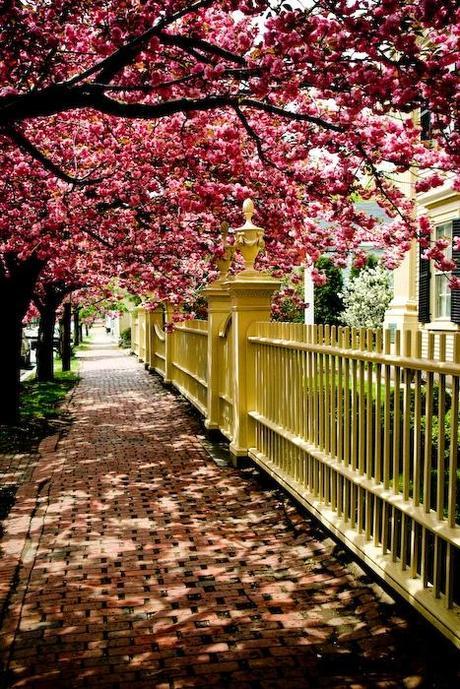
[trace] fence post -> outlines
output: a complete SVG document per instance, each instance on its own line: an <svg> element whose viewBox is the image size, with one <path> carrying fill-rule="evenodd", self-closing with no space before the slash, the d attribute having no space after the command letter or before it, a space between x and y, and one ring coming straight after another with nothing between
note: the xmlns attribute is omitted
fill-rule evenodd
<svg viewBox="0 0 460 689"><path fill-rule="evenodd" d="M154 371L157 363L156 358L156 340L157 336L155 330L156 325L161 331L163 328L163 308L157 308L148 312L147 327L148 348L149 358L147 362L149 371Z"/></svg>
<svg viewBox="0 0 460 689"><path fill-rule="evenodd" d="M137 357L139 353L139 319L138 308L136 307L131 313L131 350Z"/></svg>
<svg viewBox="0 0 460 689"><path fill-rule="evenodd" d="M152 352L151 324L151 310L146 308L145 315L145 352L144 365L146 370L149 370L151 366Z"/></svg>
<svg viewBox="0 0 460 689"><path fill-rule="evenodd" d="M174 380L174 332L167 329L165 332L165 370L164 383L168 384L172 384ZM172 322L172 318L174 310L172 304L165 304L165 310L166 322L168 323Z"/></svg>
<svg viewBox="0 0 460 689"><path fill-rule="evenodd" d="M239 250L245 262L245 269L224 283L230 293L232 315L233 359L233 437L230 448L236 466L239 457L247 456L249 448L255 445L254 426L247 413L254 407L256 382L254 372L254 364L251 347L248 341L248 330L253 323L259 321L268 321L270 318L272 294L280 287L280 281L273 279L268 274L254 270L254 263L259 251L264 248L263 229L252 224L254 205L251 199L247 199L242 206L246 221L243 226L235 230L235 248Z"/></svg>
<svg viewBox="0 0 460 689"><path fill-rule="evenodd" d="M148 356L148 330L149 316L149 312L144 305L143 310L143 359L144 367L147 368Z"/></svg>
<svg viewBox="0 0 460 689"><path fill-rule="evenodd" d="M205 290L205 295L208 301L208 343L207 366L207 380L208 384L207 393L207 415L205 421L205 427L209 430L214 430L219 429L220 423L220 397L222 373L219 358L220 343L219 341L220 335L219 334L224 326L226 321L230 314L230 295L227 289L216 281Z"/></svg>
<svg viewBox="0 0 460 689"><path fill-rule="evenodd" d="M204 426L209 430L218 430L220 426L220 393L222 385L222 374L220 356L220 334L231 312L230 295L228 289L224 285L227 273L233 257L234 247L226 244L229 223L222 223L221 227L224 249L224 253L218 264L220 274L217 280L206 288L203 293L208 303L208 336L207 359L207 413Z"/></svg>
<svg viewBox="0 0 460 689"><path fill-rule="evenodd" d="M139 362L143 362L145 354L144 350L145 342L145 311L142 305L140 305L137 310L138 334L138 358Z"/></svg>

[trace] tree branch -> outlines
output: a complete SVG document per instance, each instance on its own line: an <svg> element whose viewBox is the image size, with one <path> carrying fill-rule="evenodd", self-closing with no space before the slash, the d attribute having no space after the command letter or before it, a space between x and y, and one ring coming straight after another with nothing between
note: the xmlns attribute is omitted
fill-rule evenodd
<svg viewBox="0 0 460 689"><path fill-rule="evenodd" d="M99 74L99 81L108 82L136 56L147 42L155 35L162 31L165 27L172 24L184 16L197 11L213 4L214 0L198 0L171 15L168 15L159 20L156 24L148 29L141 35L136 37L124 45L107 57L86 70L67 81L66 85L73 85L82 81L95 74Z"/></svg>
<svg viewBox="0 0 460 689"><path fill-rule="evenodd" d="M98 242L110 249L114 249L114 246L108 241L102 237L100 236L95 232L87 227L82 227L78 229L90 236Z"/></svg>
<svg viewBox="0 0 460 689"><path fill-rule="evenodd" d="M374 181L377 188L385 199L390 203L393 208L403 221L407 223L409 220L395 203L389 196L382 181L381 174L372 160L364 148L362 144L358 144L357 148L363 157L363 159L370 169Z"/></svg>
<svg viewBox="0 0 460 689"><path fill-rule="evenodd" d="M9 126L4 129L14 143L33 158L41 163L45 169L51 172L57 177L65 182L79 186L86 186L100 182L104 178L77 178L67 174L48 158L20 132L12 126Z"/></svg>
<svg viewBox="0 0 460 689"><path fill-rule="evenodd" d="M263 163L283 174L291 179L296 179L294 171L288 168L283 168L277 164L266 155L262 145L262 140L249 122L244 114L239 107L235 107L235 111L238 117L249 136L255 143L259 157Z"/></svg>
<svg viewBox="0 0 460 689"><path fill-rule="evenodd" d="M259 136L256 131L252 127L244 114L238 106L234 108L238 118L242 124L248 135L254 142L259 156L262 161L267 164L271 164L271 161L268 160L263 149L262 142Z"/></svg>
<svg viewBox="0 0 460 689"><path fill-rule="evenodd" d="M203 74L198 72L188 74L163 82L151 84L128 85L116 84L105 84L101 82L92 82L89 84L85 84L85 91L89 92L94 91L98 93L111 91L112 93L123 92L132 92L151 93L157 90L183 84L195 80L203 78ZM245 79L254 76L260 76L261 70L257 68L227 68L222 73L221 77L233 77L237 79Z"/></svg>
<svg viewBox="0 0 460 689"><path fill-rule="evenodd" d="M167 101L154 104L134 103L125 103L108 98L102 91L92 93L90 88L86 93L82 94L84 100L79 107L92 107L106 114L129 118L146 119L155 119L182 112L205 111L219 108L244 106L276 115L290 120L307 122L332 131L343 133L343 128L319 117L284 109L266 102L240 96L214 95L196 99L185 98Z"/></svg>
<svg viewBox="0 0 460 689"><path fill-rule="evenodd" d="M283 117L284 118L299 121L303 121L318 125L323 128L339 133L343 133L344 129L340 126L316 116L287 110L281 107L273 105L269 103L249 98L239 98L238 101L239 105L250 107Z"/></svg>
<svg viewBox="0 0 460 689"><path fill-rule="evenodd" d="M172 45L183 49L191 48L195 50L200 50L206 53L209 53L226 60L240 65L245 66L246 62L245 58L237 54L213 44L203 39L159 32L157 35L161 42L166 45Z"/></svg>
<svg viewBox="0 0 460 689"><path fill-rule="evenodd" d="M285 109L267 102L254 99L241 95L212 95L197 99L183 98L150 104L142 103L127 103L111 99L104 94L105 85L95 87L94 84L84 84L72 88L65 84L57 84L38 91L4 99L3 112L0 112L0 122L11 126L13 122L33 117L50 115L74 109L91 108L106 114L132 119L155 119L182 112L204 111L224 107L244 106L279 116L291 120L308 122L329 130L340 133L345 132L342 127L320 117Z"/></svg>

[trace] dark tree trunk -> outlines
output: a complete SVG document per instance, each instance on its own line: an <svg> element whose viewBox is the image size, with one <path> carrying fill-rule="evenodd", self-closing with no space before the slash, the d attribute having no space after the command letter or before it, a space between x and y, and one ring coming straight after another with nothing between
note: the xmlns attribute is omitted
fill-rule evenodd
<svg viewBox="0 0 460 689"><path fill-rule="evenodd" d="M20 387L21 348L22 328L22 321L23 315L15 309L15 304L7 303L0 296L0 302L6 306L2 310L2 334L0 338L0 360L2 369L1 376L0 419L0 424L6 424L11 425L17 423L19 419Z"/></svg>
<svg viewBox="0 0 460 689"><path fill-rule="evenodd" d="M74 328L74 337L73 342L75 346L79 345L81 341L81 332L79 320L79 307L75 308L73 312Z"/></svg>
<svg viewBox="0 0 460 689"><path fill-rule="evenodd" d="M62 282L47 283L34 298L35 303L40 312L39 339L37 357L37 377L41 382L52 381L54 377L54 333L56 321L56 315L58 308L64 299L72 290ZM72 310L71 305L68 301L63 308L63 316L60 321L59 353L62 360L62 370L70 370L71 346L71 332Z"/></svg>
<svg viewBox="0 0 460 689"><path fill-rule="evenodd" d="M54 332L56 320L56 312L57 306L54 302L45 304L40 310L40 316L36 358L37 362L37 379L41 382L48 382L54 380Z"/></svg>
<svg viewBox="0 0 460 689"><path fill-rule="evenodd" d="M0 302L2 309L2 332L0 338L0 385L1 389L0 402L0 424L12 425L18 422L19 418L20 384L20 362L21 352L22 322L31 301L34 288L44 263L33 256L18 264L14 255L4 255L4 262L5 268L0 273Z"/></svg>
<svg viewBox="0 0 460 689"><path fill-rule="evenodd" d="M83 341L83 326L81 323L79 326L79 335L80 343L84 342Z"/></svg>
<svg viewBox="0 0 460 689"><path fill-rule="evenodd" d="M89 335L89 328L87 324L85 324L85 334L87 338Z"/></svg>
<svg viewBox="0 0 460 689"><path fill-rule="evenodd" d="M61 347L62 369L64 371L71 371L71 357L72 353L71 338L71 320L72 316L71 305L68 301L63 307L63 315L61 321Z"/></svg>

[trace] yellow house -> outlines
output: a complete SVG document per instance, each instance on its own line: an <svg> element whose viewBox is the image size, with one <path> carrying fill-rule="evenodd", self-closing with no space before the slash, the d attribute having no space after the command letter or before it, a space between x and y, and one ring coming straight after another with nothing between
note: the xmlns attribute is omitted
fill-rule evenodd
<svg viewBox="0 0 460 689"><path fill-rule="evenodd" d="M432 262L422 258L420 247L415 242L400 267L394 271L394 296L385 316L385 328L421 328L424 333L439 331L446 333L447 358L450 359L449 335L460 330L460 290L450 290L448 283L448 275L436 270ZM428 214L434 226L434 239L444 237L450 240L450 251L452 256L452 239L460 235L460 193L453 190L450 180L446 180L443 186L424 193L416 194L416 201L419 214ZM408 173L401 181L408 196L414 194L414 177ZM453 258L457 260L458 274L460 276L460 252L453 252Z"/></svg>
<svg viewBox="0 0 460 689"><path fill-rule="evenodd" d="M458 331L460 322L460 290L450 291L448 284L448 276L434 269L430 262L419 258L418 281L418 317L424 328L432 330ZM443 187L418 195L417 200L419 208L429 214L434 226L434 239L444 237L450 240L450 247L449 252L452 257L452 240L460 235L460 193L453 190L450 184L446 182ZM459 260L454 251L453 258Z"/></svg>

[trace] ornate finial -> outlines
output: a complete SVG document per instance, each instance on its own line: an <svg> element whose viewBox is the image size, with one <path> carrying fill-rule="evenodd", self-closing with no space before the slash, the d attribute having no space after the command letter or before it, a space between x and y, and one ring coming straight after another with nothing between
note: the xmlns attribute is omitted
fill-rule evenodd
<svg viewBox="0 0 460 689"><path fill-rule="evenodd" d="M243 202L243 212L246 220L243 226L235 230L235 244L242 256L245 264L245 272L247 275L255 273L254 268L254 264L258 254L264 247L264 230L256 226L252 223L252 217L254 213L254 202L249 198Z"/></svg>
<svg viewBox="0 0 460 689"><path fill-rule="evenodd" d="M243 213L246 219L246 223L253 225L252 224L252 219L254 212L254 204L251 198L246 198L243 204Z"/></svg>

